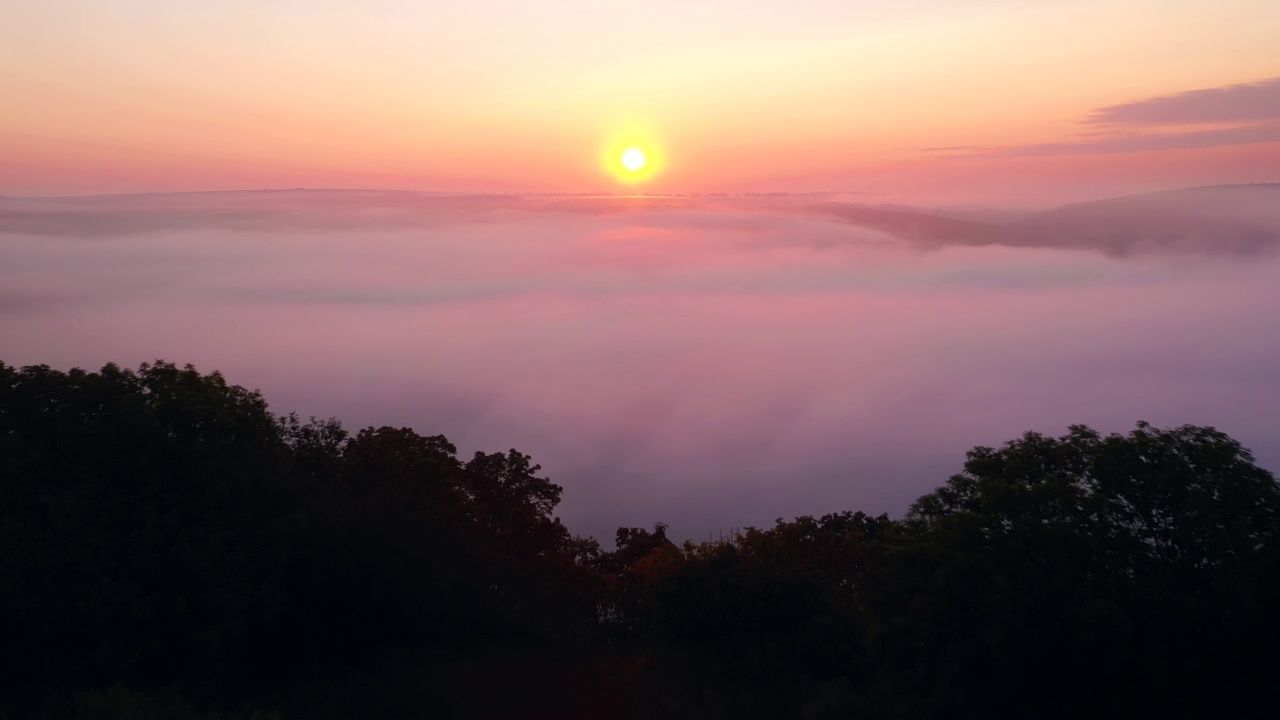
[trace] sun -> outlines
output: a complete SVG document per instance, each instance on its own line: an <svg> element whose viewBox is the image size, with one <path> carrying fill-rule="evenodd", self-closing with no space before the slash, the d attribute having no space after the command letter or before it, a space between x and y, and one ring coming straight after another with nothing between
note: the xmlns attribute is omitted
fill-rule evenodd
<svg viewBox="0 0 1280 720"><path fill-rule="evenodd" d="M648 161L645 154L640 148L632 146L628 148L621 154L620 159L622 166L627 170L634 173L643 169Z"/></svg>
<svg viewBox="0 0 1280 720"><path fill-rule="evenodd" d="M616 124L607 130L597 156L603 171L621 185L636 188L649 184L666 171L668 166L668 154L660 136L649 123L630 120Z"/></svg>

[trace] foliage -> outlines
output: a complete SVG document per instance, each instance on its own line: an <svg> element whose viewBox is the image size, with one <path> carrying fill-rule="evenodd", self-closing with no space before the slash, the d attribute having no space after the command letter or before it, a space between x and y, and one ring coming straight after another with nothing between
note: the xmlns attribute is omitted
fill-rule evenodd
<svg viewBox="0 0 1280 720"><path fill-rule="evenodd" d="M350 437L337 422L274 417L260 395L226 383L221 376L159 362L134 372L109 365L99 373L53 371L46 367L0 368L0 599L1 675L10 694L32 687L184 687L201 699L229 698L364 662L390 646L457 647L496 638L546 638L558 623L589 622L595 609L582 594L568 534L552 513L561 492L517 451L457 459L455 448L441 436L423 437L406 428L366 428Z"/></svg>
<svg viewBox="0 0 1280 720"><path fill-rule="evenodd" d="M1127 435L1102 435L1079 425L1057 438L1030 433L1000 448L975 448L959 473L897 520L851 512L798 518L715 542L675 544L664 526L618 529L613 549L571 535L553 514L563 492L516 450L461 457L447 438L389 426L349 432L336 421L272 415L261 395L227 383L220 375L160 362L132 371L109 365L95 373L0 365L0 717L804 717L930 718L935 717L1246 714L1280 671L1273 649L1280 640L1280 486L1236 441L1209 427L1157 429L1141 423Z"/></svg>

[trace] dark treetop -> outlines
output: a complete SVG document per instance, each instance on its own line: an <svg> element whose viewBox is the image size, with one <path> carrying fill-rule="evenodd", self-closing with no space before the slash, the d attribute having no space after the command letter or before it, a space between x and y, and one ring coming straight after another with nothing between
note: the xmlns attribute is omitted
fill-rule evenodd
<svg viewBox="0 0 1280 720"><path fill-rule="evenodd" d="M260 395L198 371L160 362L131 372L109 364L98 373L0 366L0 717L116 718L346 717L895 718L1245 715L1270 697L1280 636L1280 486L1236 441L1208 427L1157 429L1141 423L1127 435L1104 436L1079 425L1059 439L1030 433L999 449L975 448L961 472L898 520L850 512L794 519L705 544L673 544L662 526L618 529L614 550L571 535L553 514L562 492L517 450L460 458L447 439L389 426L348 433L336 422L273 416Z"/></svg>

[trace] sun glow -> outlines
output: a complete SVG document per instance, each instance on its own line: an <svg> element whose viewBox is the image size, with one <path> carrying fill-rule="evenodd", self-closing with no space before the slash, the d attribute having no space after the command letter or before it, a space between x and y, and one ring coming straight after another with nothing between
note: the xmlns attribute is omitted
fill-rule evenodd
<svg viewBox="0 0 1280 720"><path fill-rule="evenodd" d="M646 127L630 124L615 131L602 148L602 168L620 182L629 185L637 185L652 180L665 166L665 156L653 133Z"/></svg>

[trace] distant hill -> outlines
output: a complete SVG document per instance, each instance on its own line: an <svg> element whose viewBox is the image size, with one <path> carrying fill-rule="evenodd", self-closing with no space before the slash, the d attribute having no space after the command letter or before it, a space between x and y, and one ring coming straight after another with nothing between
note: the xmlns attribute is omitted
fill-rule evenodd
<svg viewBox="0 0 1280 720"><path fill-rule="evenodd" d="M1093 249L1117 255L1146 250L1169 250L1216 253L1252 254L1280 246L1280 183L1197 187L1073 204L1041 211L1007 223L991 223L953 217L949 214L903 206L826 203L808 206L808 212L838 218L855 225L876 229L906 240L933 245L997 245Z"/></svg>
<svg viewBox="0 0 1280 720"><path fill-rule="evenodd" d="M831 202L811 207L822 215L833 216L853 224L882 231L903 239L933 244L983 245L1000 243L1002 233L998 226L934 213L906 206L894 205L872 206L857 204Z"/></svg>
<svg viewBox="0 0 1280 720"><path fill-rule="evenodd" d="M1182 189L1068 205L1038 213L1006 226L1019 244L1039 246L1089 247L1115 253L1151 248L1214 252L1250 253L1262 251L1280 245L1280 184L1226 185Z"/></svg>

